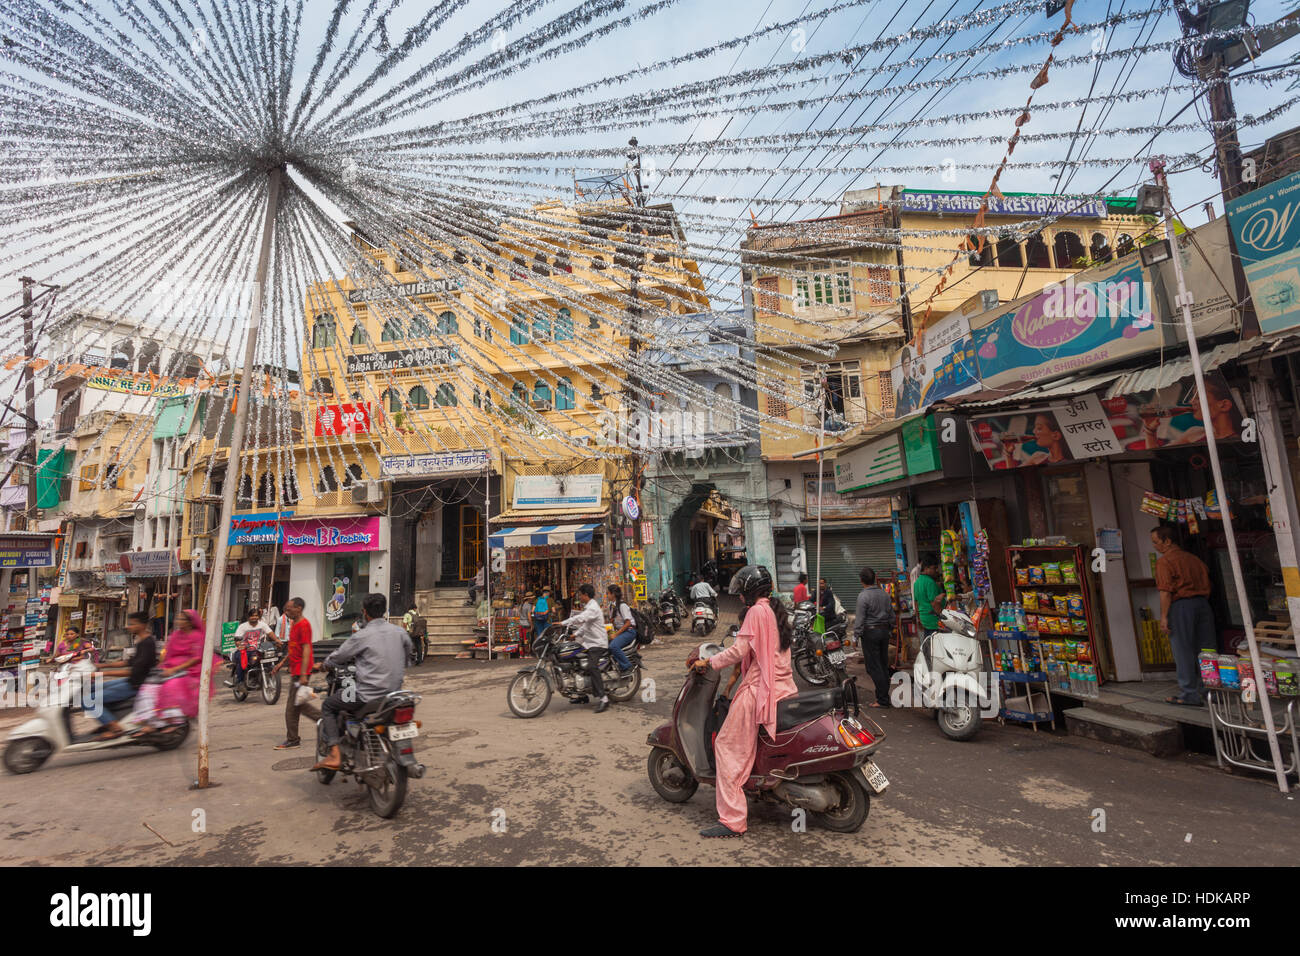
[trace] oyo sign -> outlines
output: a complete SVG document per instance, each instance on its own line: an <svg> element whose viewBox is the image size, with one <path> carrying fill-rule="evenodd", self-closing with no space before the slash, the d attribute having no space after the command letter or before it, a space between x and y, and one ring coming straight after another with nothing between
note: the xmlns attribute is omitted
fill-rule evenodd
<svg viewBox="0 0 1300 956"><path fill-rule="evenodd" d="M338 405L322 405L316 410L315 435L319 437L329 437L369 433L371 429L369 404L340 404Z"/></svg>

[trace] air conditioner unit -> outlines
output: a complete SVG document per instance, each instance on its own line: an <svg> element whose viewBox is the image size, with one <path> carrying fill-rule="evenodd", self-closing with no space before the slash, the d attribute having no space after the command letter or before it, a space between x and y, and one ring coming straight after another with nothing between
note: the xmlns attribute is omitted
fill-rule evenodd
<svg viewBox="0 0 1300 956"><path fill-rule="evenodd" d="M383 501L383 492L379 481L363 481L354 483L352 487L352 500L354 504L375 504Z"/></svg>
<svg viewBox="0 0 1300 956"><path fill-rule="evenodd" d="M536 411L548 411L552 410L552 402L548 400L538 400L536 399L531 402L532 409Z"/></svg>

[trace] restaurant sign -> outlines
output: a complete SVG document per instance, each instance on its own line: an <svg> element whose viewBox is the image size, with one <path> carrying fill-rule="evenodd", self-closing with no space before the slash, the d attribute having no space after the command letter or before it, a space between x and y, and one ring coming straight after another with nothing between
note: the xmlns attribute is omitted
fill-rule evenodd
<svg viewBox="0 0 1300 956"><path fill-rule="evenodd" d="M286 554L305 554L339 552L361 552L377 550L379 545L380 517L372 517L292 520L283 522L283 549Z"/></svg>
<svg viewBox="0 0 1300 956"><path fill-rule="evenodd" d="M402 297L407 298L430 295L442 295L459 291L461 284L458 279L446 279L427 280L402 284L395 287L384 286L375 288L357 289L348 291L348 301L353 304L380 300L389 301Z"/></svg>
<svg viewBox="0 0 1300 956"><path fill-rule="evenodd" d="M279 525L283 520L292 516L293 511L237 515L232 516L231 523L228 533L228 546L243 545L275 544L280 541Z"/></svg>

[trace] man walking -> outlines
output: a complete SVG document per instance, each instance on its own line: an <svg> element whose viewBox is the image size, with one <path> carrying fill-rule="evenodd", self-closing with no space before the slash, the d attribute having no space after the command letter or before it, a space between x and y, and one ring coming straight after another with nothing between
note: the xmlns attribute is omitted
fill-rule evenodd
<svg viewBox="0 0 1300 956"><path fill-rule="evenodd" d="M1200 559L1180 548L1174 538L1173 529L1162 525L1151 530L1151 542L1160 555L1156 564L1156 583L1161 599L1161 629L1169 635L1180 692L1165 699L1167 703L1199 706L1203 704L1198 656L1202 648L1216 649L1217 643L1213 613L1208 597L1211 587L1208 569Z"/></svg>
<svg viewBox="0 0 1300 956"><path fill-rule="evenodd" d="M854 635L862 649L865 667L874 684L876 700L874 706L890 707L889 684L888 646L894 620L892 602L887 592L877 584L874 570L868 567L861 570L860 577L863 587L857 598L854 625Z"/></svg>
<svg viewBox="0 0 1300 956"><path fill-rule="evenodd" d="M288 662L291 678L285 714L286 724L286 740L274 748L280 751L300 746L299 725L300 715L305 714L313 721L321 717L320 707L309 699L299 702L298 691L301 686L309 689L309 679L313 668L312 637L311 625L304 617L305 602L296 596L286 603L285 614L290 620L288 654L276 664L276 673Z"/></svg>

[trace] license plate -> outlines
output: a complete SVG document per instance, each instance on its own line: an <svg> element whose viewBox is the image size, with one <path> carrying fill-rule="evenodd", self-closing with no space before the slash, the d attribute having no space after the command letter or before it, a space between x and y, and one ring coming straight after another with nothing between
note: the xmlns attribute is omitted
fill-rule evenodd
<svg viewBox="0 0 1300 956"><path fill-rule="evenodd" d="M842 664L845 660L845 654L841 651L830 651L827 655L828 661L832 664Z"/></svg>
<svg viewBox="0 0 1300 956"><path fill-rule="evenodd" d="M389 727L388 735L391 740L402 740L418 737L418 728L414 722Z"/></svg>
<svg viewBox="0 0 1300 956"><path fill-rule="evenodd" d="M873 762L868 762L859 768L867 785L877 794L881 793L889 786L889 782L884 773Z"/></svg>

